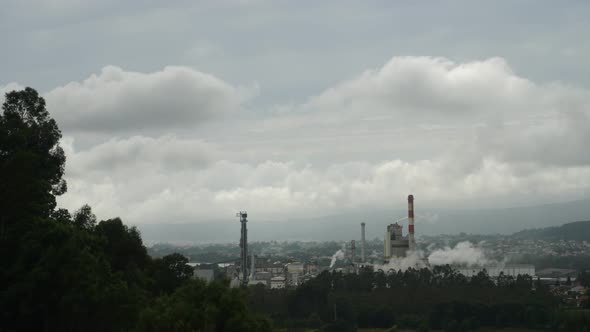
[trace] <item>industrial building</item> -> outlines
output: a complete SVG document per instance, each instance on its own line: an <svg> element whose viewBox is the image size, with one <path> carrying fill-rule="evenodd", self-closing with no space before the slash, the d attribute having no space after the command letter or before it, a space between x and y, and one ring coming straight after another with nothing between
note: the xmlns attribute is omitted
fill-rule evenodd
<svg viewBox="0 0 590 332"><path fill-rule="evenodd" d="M466 268L456 268L457 271L467 277L471 277L476 275L481 272L485 269L488 275L493 278L497 278L502 273L506 276L516 277L519 275L524 275L535 276L535 269L534 265L526 264L505 264L503 265L491 265L474 267Z"/></svg>
<svg viewBox="0 0 590 332"><path fill-rule="evenodd" d="M272 262L267 259L258 259L252 252L248 253L247 230L247 213L243 211L236 214L240 219L241 226L240 247L240 260L234 265L225 267L226 275L233 276L232 286L251 286L261 284L267 287L275 289L290 287L296 287L315 276L323 270L314 259L309 262L291 261L287 264L278 261ZM363 266L379 267L383 263L387 264L401 258L408 258L416 268L431 267L427 258L416 252L414 206L414 196L409 194L407 198L408 207L407 217L401 218L388 225L385 233L384 242L383 261L377 263L373 261L367 263L365 231L365 222L360 223L361 228L360 257L357 256L356 247L358 242L353 240L346 244L332 256L331 270L336 260L345 260L344 266L334 270L349 273L358 273ZM535 266L526 264L498 264L474 267L452 266L456 271L468 277L476 275L485 269L489 277L496 278L502 274L506 276L513 276L524 275L535 276ZM404 227L400 222L407 219L408 223L407 233L405 233ZM210 279L209 275L196 273L199 278Z"/></svg>
<svg viewBox="0 0 590 332"><path fill-rule="evenodd" d="M384 241L384 261L386 262L393 258L405 257L408 251L413 251L416 247L414 235L414 199L413 195L408 195L408 236L403 236L403 226L396 222L387 226ZM407 219L403 218L400 220Z"/></svg>
<svg viewBox="0 0 590 332"><path fill-rule="evenodd" d="M387 225L387 228L384 244L384 260L387 261L393 257L404 257L409 249L409 242L408 238L403 236L403 227L397 223Z"/></svg>

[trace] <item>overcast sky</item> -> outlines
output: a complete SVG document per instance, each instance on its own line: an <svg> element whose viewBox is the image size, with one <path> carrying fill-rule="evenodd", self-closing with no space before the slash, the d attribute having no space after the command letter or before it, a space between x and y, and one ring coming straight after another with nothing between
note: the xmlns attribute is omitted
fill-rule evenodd
<svg viewBox="0 0 590 332"><path fill-rule="evenodd" d="M402 208L408 193L414 193L417 204L431 208L504 207L588 198L590 179L590 38L589 1L285 1L243 0L228 1L0 0L0 92L31 85L43 94L64 135L62 144L67 154L66 176L70 191L59 200L60 205L74 210L88 202L100 218L119 216L131 224L189 222L222 219L233 221L237 210L248 210L252 218L281 221L285 216L310 217L357 209Z"/></svg>

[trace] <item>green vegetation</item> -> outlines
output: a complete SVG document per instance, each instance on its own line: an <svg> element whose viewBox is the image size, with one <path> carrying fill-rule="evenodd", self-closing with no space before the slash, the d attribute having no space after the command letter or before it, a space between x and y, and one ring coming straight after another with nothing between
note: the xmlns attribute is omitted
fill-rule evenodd
<svg viewBox="0 0 590 332"><path fill-rule="evenodd" d="M252 307L271 315L276 325L287 328L294 327L314 328L318 325L327 330L343 325L359 328L392 328L418 330L472 331L484 327L507 327L544 328L551 323L550 315L557 307L556 300L545 287L538 284L529 276L520 276L516 278L501 276L496 285L484 271L471 278L464 277L448 266L426 269L401 271L388 273L381 271L375 272L368 268L362 269L359 274L344 274L340 272L324 272L296 289L278 290L252 289L250 299Z"/></svg>
<svg viewBox="0 0 590 332"><path fill-rule="evenodd" d="M22 91L7 93L0 117L0 257L2 264L0 271L0 331L272 331L268 320L247 312L244 291L229 288L226 282L216 282L208 285L201 281L192 279L192 269L185 264L189 261L179 254L171 254L155 260L149 256L137 228L127 227L119 218L97 221L89 205L84 205L72 215L65 209L56 209L56 197L67 191L64 179L65 155L59 144L61 133L55 121L49 117L44 101L35 90L28 88Z"/></svg>

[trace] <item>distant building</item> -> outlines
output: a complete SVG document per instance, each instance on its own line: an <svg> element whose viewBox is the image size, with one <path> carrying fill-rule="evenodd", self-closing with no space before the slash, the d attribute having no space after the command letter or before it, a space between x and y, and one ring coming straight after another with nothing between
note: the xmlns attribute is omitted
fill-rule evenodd
<svg viewBox="0 0 590 332"><path fill-rule="evenodd" d="M298 262L294 262L292 263L288 263L286 267L288 273L296 273L303 274L305 270L305 266L304 263Z"/></svg>
<svg viewBox="0 0 590 332"><path fill-rule="evenodd" d="M230 287L232 288L236 288L240 287L240 283L241 284L239 279L237 276L233 278L230 282Z"/></svg>
<svg viewBox="0 0 590 332"><path fill-rule="evenodd" d="M526 264L507 264L503 265L494 265L482 266L466 268L461 268L457 269L457 271L467 277L470 277L476 275L481 272L485 269L487 273L490 277L496 278L502 273L506 276L516 277L519 275L524 275L535 276L535 269L534 265Z"/></svg>
<svg viewBox="0 0 590 332"><path fill-rule="evenodd" d="M286 287L286 278L281 276L278 276L271 279L270 280L270 288L273 289L282 289Z"/></svg>
<svg viewBox="0 0 590 332"><path fill-rule="evenodd" d="M285 270L285 266L282 264L276 263L272 264L260 262L260 263L256 264L256 273L263 272L269 272L273 274L274 275L282 274Z"/></svg>
<svg viewBox="0 0 590 332"><path fill-rule="evenodd" d="M306 270L305 268L306 274L318 274L320 269L316 261L306 265Z"/></svg>
<svg viewBox="0 0 590 332"><path fill-rule="evenodd" d="M271 272L263 271L261 272L256 273L255 278L257 280L264 280L269 282L272 277L273 276Z"/></svg>
<svg viewBox="0 0 590 332"><path fill-rule="evenodd" d="M214 270L212 269L203 269L195 268L193 276L193 278L196 278L201 279L209 283L213 281L214 279Z"/></svg>
<svg viewBox="0 0 590 332"><path fill-rule="evenodd" d="M253 286L261 284L262 285L266 287L268 287L268 284L266 280L250 279L248 282L248 286Z"/></svg>
<svg viewBox="0 0 590 332"><path fill-rule="evenodd" d="M402 226L397 223L387 225L387 230L385 234L384 245L384 260L387 261L392 258L405 257L407 252L409 249L409 242L408 238L403 236L403 230Z"/></svg>

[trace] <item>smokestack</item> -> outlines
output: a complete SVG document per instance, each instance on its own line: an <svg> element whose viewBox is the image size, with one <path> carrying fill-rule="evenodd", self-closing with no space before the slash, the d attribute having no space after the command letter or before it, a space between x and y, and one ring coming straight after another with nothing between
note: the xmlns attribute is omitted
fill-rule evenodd
<svg viewBox="0 0 590 332"><path fill-rule="evenodd" d="M351 240L351 261L353 268L353 270L356 274L356 270L355 259L356 251L355 240Z"/></svg>
<svg viewBox="0 0 590 332"><path fill-rule="evenodd" d="M241 228L240 246L241 252L241 268L242 278L241 280L242 286L246 287L248 285L247 262L248 255L247 244L247 212L241 211L236 215L240 218Z"/></svg>
<svg viewBox="0 0 590 332"><path fill-rule="evenodd" d="M364 263L366 262L365 249L365 224L363 221L361 224L361 262Z"/></svg>
<svg viewBox="0 0 590 332"><path fill-rule="evenodd" d="M410 251L415 251L416 247L414 235L415 230L414 227L414 199L413 195L409 195L408 198L408 209L409 231L409 247Z"/></svg>
<svg viewBox="0 0 590 332"><path fill-rule="evenodd" d="M251 254L251 264L250 275L250 279L253 280L255 279L255 256L253 252Z"/></svg>

